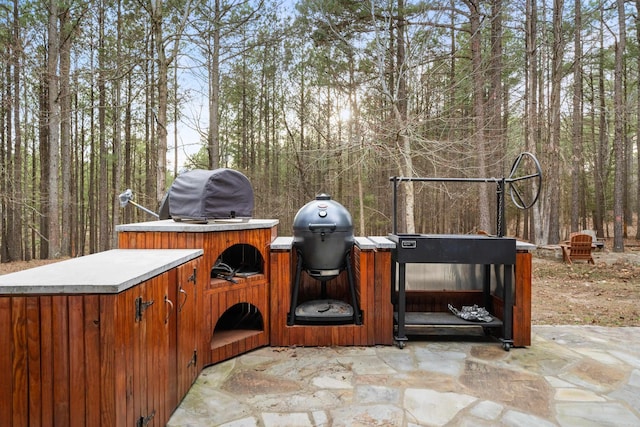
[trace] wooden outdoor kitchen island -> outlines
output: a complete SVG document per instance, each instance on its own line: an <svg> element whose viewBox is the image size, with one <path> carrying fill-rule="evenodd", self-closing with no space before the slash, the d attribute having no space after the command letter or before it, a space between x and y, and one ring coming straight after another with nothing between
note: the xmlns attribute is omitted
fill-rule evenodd
<svg viewBox="0 0 640 427"><path fill-rule="evenodd" d="M296 255L290 237L277 237L277 220L253 219L246 221L196 224L169 220L138 223L118 226L120 248L202 248L204 252L202 268L198 275L201 290L199 294L200 320L200 332L203 336L201 352L203 366L233 357L258 347L267 345L282 346L288 345L315 346L392 344L393 310L390 299L390 278L391 242L383 238L357 238L352 257L360 304L364 314L363 325L286 325ZM237 245L257 251L261 261L259 274L243 278L235 278L236 283L210 277L212 269L220 257L224 258L224 252ZM261 325L225 324L224 314L236 306L247 304L256 309L262 319ZM329 291L335 298L345 298L346 286L344 272L329 283ZM314 285L306 274L300 301L311 298Z"/></svg>
<svg viewBox="0 0 640 427"><path fill-rule="evenodd" d="M246 221L196 224L163 220L117 226L120 249L77 258L0 277L0 398L0 418L3 426L66 425L124 426L164 425L204 366L226 360L262 346L289 346L388 345L393 344L395 283L391 276L393 242L385 237L358 237L350 255L362 324L287 324L297 254L290 237L277 237L277 220L254 219ZM531 245L518 245L513 271L513 343L517 348L531 344ZM407 295L409 311L434 311L435 305L444 305L446 297L467 292L417 291ZM347 291L345 271L326 283L329 297L351 302ZM300 287L300 302L317 298L318 282L305 274ZM220 263L249 267L233 277L220 274L216 268ZM473 303L458 298L457 304ZM501 316L499 300L495 315Z"/></svg>
<svg viewBox="0 0 640 427"><path fill-rule="evenodd" d="M363 346L380 344L389 346L393 341L393 307L390 300L391 290L390 275L392 242L385 238L377 237L356 237L351 257L355 277L357 298L362 312L362 324L303 324L287 325L287 316L290 308L291 288L294 278L297 255L292 245L292 237L279 237L271 244L271 269L271 346L345 346L354 345ZM327 285L327 291L330 297L348 301L348 292L347 275L344 270L339 276L329 281ZM320 284L304 272L302 278L300 301L311 300L318 296Z"/></svg>
<svg viewBox="0 0 640 427"><path fill-rule="evenodd" d="M198 311L197 332L201 338L198 363L200 367L221 361L269 344L270 330L269 296L270 292L270 273L269 252L272 241L276 238L278 220L268 219L251 219L247 221L226 221L203 224L165 220L121 225L117 227L120 248L141 249L199 248L204 251L202 267L198 272L198 284L197 303ZM212 275L212 271L219 259L229 266L236 266L250 259L255 274L228 280Z"/></svg>
<svg viewBox="0 0 640 427"><path fill-rule="evenodd" d="M193 294L195 288L194 273L200 261L202 250L112 250L0 276L0 425L5 426L117 426L164 425L200 372L196 364L195 308Z"/></svg>

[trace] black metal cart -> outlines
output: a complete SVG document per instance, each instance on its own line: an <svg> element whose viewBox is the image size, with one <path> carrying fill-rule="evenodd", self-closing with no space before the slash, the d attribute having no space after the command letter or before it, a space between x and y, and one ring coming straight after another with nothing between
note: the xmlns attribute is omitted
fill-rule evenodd
<svg viewBox="0 0 640 427"><path fill-rule="evenodd" d="M436 326L460 326L479 325L485 328L502 328L501 341L504 349L509 350L513 344L512 320L513 316L513 271L516 255L516 239L484 236L485 235L440 235L418 234L393 234L388 237L397 245L392 251L392 280L396 279L396 268L398 274L396 308L394 315L396 330L395 341L400 348L404 347L407 329L413 327ZM504 303L502 321L494 316L490 322L479 323L467 321L447 312L406 312L406 266L410 263L479 264L483 266L483 306L492 312L491 286L492 268L498 268L502 271L503 284L501 297Z"/></svg>
<svg viewBox="0 0 640 427"><path fill-rule="evenodd" d="M483 266L483 279L482 288L483 302L487 310L492 311L491 280L493 268L502 271L503 283L502 289L503 311L502 321L493 315L491 321L480 325L486 328L498 327L502 328L501 340L504 349L508 351L513 345L513 277L516 255L516 239L504 237L505 225L505 194L508 188L513 204L520 209L529 209L538 199L542 185L542 172L539 162L533 154L525 152L517 157L512 166L509 176L500 178L441 178L395 177L389 178L393 186L393 231L389 238L395 242L396 247L392 251L392 294L396 288L395 283L397 270L397 299L392 297L395 306L394 319L397 333L394 338L399 347L403 349L406 339L406 329L415 326L469 326L470 322L447 312L406 312L406 264L419 263L470 264ZM496 187L497 204L496 223L497 237L482 235L454 235L406 234L398 233L397 216L398 210L397 189L399 184L405 182L423 182L494 183ZM529 201L520 184L530 180L534 180L533 196Z"/></svg>

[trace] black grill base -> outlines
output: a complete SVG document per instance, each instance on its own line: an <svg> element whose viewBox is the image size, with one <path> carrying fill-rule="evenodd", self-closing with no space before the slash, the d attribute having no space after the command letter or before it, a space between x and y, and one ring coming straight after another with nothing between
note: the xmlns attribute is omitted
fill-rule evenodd
<svg viewBox="0 0 640 427"><path fill-rule="evenodd" d="M298 251L298 259L296 267L296 272L291 294L290 310L287 316L287 325L292 326L296 324L314 323L318 324L353 323L357 325L362 325L362 314L359 307L349 252L345 256L345 262L348 278L349 288L353 305L350 305L341 301L327 300L323 292L322 301L332 301L336 304L323 312L315 308L311 305L310 309L305 308L305 303L298 305L298 297L303 266L303 255ZM345 306L348 306L351 310L350 316L338 313L345 311ZM324 286L327 281L320 281ZM303 306L303 310L298 309Z"/></svg>
<svg viewBox="0 0 640 427"><path fill-rule="evenodd" d="M354 311L351 305L343 301L331 299L321 299L319 300L314 300L303 303L297 306L295 310L295 315L296 323L305 324L313 323L314 324L338 324L353 323L354 319Z"/></svg>

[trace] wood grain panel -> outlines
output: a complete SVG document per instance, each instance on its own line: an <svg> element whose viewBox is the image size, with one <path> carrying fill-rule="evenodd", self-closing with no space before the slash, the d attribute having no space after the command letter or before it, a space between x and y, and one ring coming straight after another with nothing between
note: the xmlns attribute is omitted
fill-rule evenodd
<svg viewBox="0 0 640 427"><path fill-rule="evenodd" d="M110 426L117 425L118 421L123 421L117 419L115 410L117 391L114 377L116 370L114 366L116 356L115 354L116 348L115 331L120 329L124 326L113 321L116 319L117 301L116 297L108 295L104 295L100 297L100 326L101 360L100 371L102 387L101 406L101 416L100 420L102 426Z"/></svg>
<svg viewBox="0 0 640 427"><path fill-rule="evenodd" d="M85 342L84 362L86 374L86 383L84 389L86 396L86 420L91 420L91 423L99 423L100 417L100 404L102 396L102 380L100 374L101 357L100 350L100 297L97 295L88 295L83 297L84 311L84 344Z"/></svg>
<svg viewBox="0 0 640 427"><path fill-rule="evenodd" d="M205 294L205 298L211 301L207 305L211 307L211 318L216 319L208 334L211 338L210 359L212 364L238 355L260 346L268 345L270 341L269 332L269 285L263 281L248 281L241 284L217 287ZM219 323L221 318L228 310L237 305L248 303L255 307L262 317L263 330L243 330L241 326L238 334L230 334L227 328L233 325L226 325ZM235 336L238 340L227 343L228 336ZM222 332L219 339L217 333Z"/></svg>
<svg viewBox="0 0 640 427"><path fill-rule="evenodd" d="M12 325L11 310L11 298L5 297L0 297L0 345L10 351L0 351L0 369L3 379L0 383L0 402L4 402L0 406L0 420L12 420L13 400L13 369L12 350L13 346L12 329L1 325Z"/></svg>
<svg viewBox="0 0 640 427"><path fill-rule="evenodd" d="M169 348L170 326L176 327L165 320L171 313L170 305L165 302L170 281L176 282L176 270L170 271L121 293L113 295L54 295L0 297L0 347L11 349L0 353L0 366L3 376L0 386L0 425L5 426L117 426L136 425L139 419L155 413L149 425L164 426L177 403L169 400L170 379L169 365L171 358ZM135 299L139 296L155 302L143 316L145 321L135 322Z"/></svg>
<svg viewBox="0 0 640 427"><path fill-rule="evenodd" d="M41 388L42 380L41 373L40 328L39 297L27 297L27 322L26 326L27 330L28 377L29 401L28 412L30 426L42 426L42 411Z"/></svg>
<svg viewBox="0 0 640 427"><path fill-rule="evenodd" d="M41 374L42 384L41 389L42 395L41 399L42 403L42 425L53 425L53 419L54 415L53 404L54 385L53 376L53 321L52 317L53 297L49 296L42 296L40 299L40 323L41 343L40 347L41 361Z"/></svg>
<svg viewBox="0 0 640 427"><path fill-rule="evenodd" d="M184 395L185 395L196 378L199 371L197 365L193 363L194 353L198 348L198 342L200 335L196 326L197 306L197 282L190 280L193 270L198 268L200 260L196 260L182 266L178 267L175 286L169 287L176 289L175 300L175 316L171 316L176 321L176 355L175 359L176 379L175 402L176 406Z"/></svg>
<svg viewBox="0 0 640 427"><path fill-rule="evenodd" d="M270 334L272 346L289 346L293 345L308 346L365 345L376 340L369 334L374 328L367 323L366 311L374 312L374 293L362 285L374 275L373 251L362 251L355 249L351 258L354 271L354 278L360 307L365 311L365 320L362 325L349 324L345 325L322 325L316 324L287 326L287 315L290 309L291 291L295 277L295 271L296 256L294 252L287 250L272 251L269 258L270 268L270 302L271 314ZM347 272L343 271L338 277L327 282L327 297L336 299L351 302ZM303 272L301 280L298 303L319 298L320 282Z"/></svg>
<svg viewBox="0 0 640 427"><path fill-rule="evenodd" d="M54 425L70 425L70 389L69 380L70 376L69 359L69 341L68 304L66 296L55 297L55 303L52 308L53 330L53 360L54 364L53 368L54 392Z"/></svg>
<svg viewBox="0 0 640 427"><path fill-rule="evenodd" d="M85 351L84 332L84 306L82 296L70 296L68 299L68 318L69 350L69 401L70 425L73 426L83 427L88 424L86 417L86 396L85 392L86 380Z"/></svg>
<svg viewBox="0 0 640 427"><path fill-rule="evenodd" d="M374 334L375 340L374 344L387 345L393 344L393 305L391 302L391 251L387 249L379 249L375 251L373 284L374 288L374 300L373 304L374 308L372 323L374 324Z"/></svg>
<svg viewBox="0 0 640 427"><path fill-rule="evenodd" d="M13 408L13 414L12 418L15 425L26 425L27 421L28 395L27 367L26 316L26 298L22 297L17 297L12 299L11 310L11 322L13 333L12 363L13 383L13 400L12 404Z"/></svg>
<svg viewBox="0 0 640 427"><path fill-rule="evenodd" d="M513 335L514 347L531 346L531 285L532 263L532 254L529 252L517 252L516 257L515 272L514 276L515 288L513 327Z"/></svg>
<svg viewBox="0 0 640 427"><path fill-rule="evenodd" d="M286 318L288 310L287 304L290 299L289 293L292 279L291 272L291 251L271 251L270 256L270 267L271 271L270 284L270 341L272 346L286 346L285 334Z"/></svg>
<svg viewBox="0 0 640 427"><path fill-rule="evenodd" d="M458 308L464 305L483 304L482 300L483 296L482 291L431 291L427 292L421 291L406 291L407 312L449 312L448 303Z"/></svg>

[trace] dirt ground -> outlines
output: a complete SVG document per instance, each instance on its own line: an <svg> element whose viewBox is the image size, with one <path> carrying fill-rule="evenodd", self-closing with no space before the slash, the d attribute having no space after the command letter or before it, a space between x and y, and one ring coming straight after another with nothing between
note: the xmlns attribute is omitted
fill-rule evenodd
<svg viewBox="0 0 640 427"><path fill-rule="evenodd" d="M615 254L608 250L594 252L595 266L584 263L564 264L559 256L559 251L551 249L537 249L533 257L532 288L532 325L583 325L587 324L605 326L640 326L640 253L631 243L624 253ZM0 263L0 275L53 262L48 260L35 260L27 262ZM608 241L607 248L611 247Z"/></svg>
<svg viewBox="0 0 640 427"><path fill-rule="evenodd" d="M552 257L539 248L533 258L532 287L532 325L580 325L621 326L640 326L640 252L627 248L624 253L614 253L607 249L594 252L595 266L582 262L568 265L563 262L558 249ZM606 248L611 246L608 242Z"/></svg>

